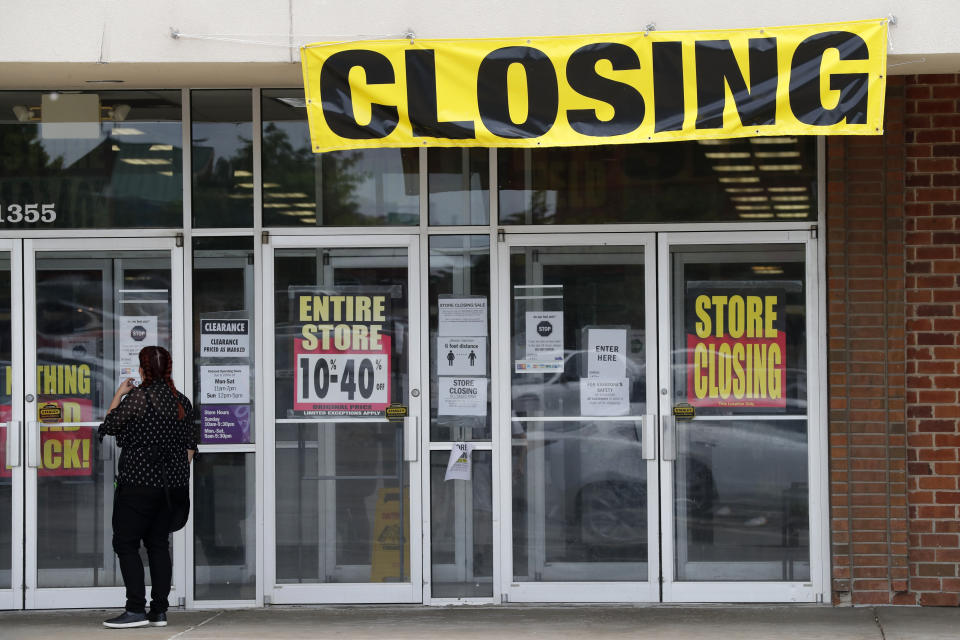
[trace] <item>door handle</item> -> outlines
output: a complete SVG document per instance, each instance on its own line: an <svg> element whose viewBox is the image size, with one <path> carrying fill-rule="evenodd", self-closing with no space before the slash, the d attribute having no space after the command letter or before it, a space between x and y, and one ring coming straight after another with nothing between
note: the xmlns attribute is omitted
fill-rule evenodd
<svg viewBox="0 0 960 640"><path fill-rule="evenodd" d="M641 437L642 457L646 460L652 460L656 459L656 415L650 414L646 414L641 417L640 423L641 429Z"/></svg>
<svg viewBox="0 0 960 640"><path fill-rule="evenodd" d="M408 416L403 419L403 431L404 461L409 462L416 462L418 458L420 436L419 435L419 416Z"/></svg>
<svg viewBox="0 0 960 640"><path fill-rule="evenodd" d="M6 427L6 468L15 468L21 466L20 437L21 421L9 421Z"/></svg>
<svg viewBox="0 0 960 640"><path fill-rule="evenodd" d="M30 468L40 468L40 437L39 422L35 421L28 421L26 430L27 454L27 463Z"/></svg>
<svg viewBox="0 0 960 640"><path fill-rule="evenodd" d="M661 415L660 419L662 427L662 436L661 441L662 445L661 449L663 460L668 461L676 461L676 427L675 418L671 415Z"/></svg>

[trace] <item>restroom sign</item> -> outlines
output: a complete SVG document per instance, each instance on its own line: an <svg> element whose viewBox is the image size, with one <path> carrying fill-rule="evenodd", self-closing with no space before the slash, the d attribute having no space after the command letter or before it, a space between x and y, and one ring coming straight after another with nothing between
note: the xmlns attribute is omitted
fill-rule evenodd
<svg viewBox="0 0 960 640"><path fill-rule="evenodd" d="M708 284L689 283L686 295L686 328L687 402L695 407L785 407L786 367L785 290L762 287L764 283L743 282L721 287Z"/></svg>

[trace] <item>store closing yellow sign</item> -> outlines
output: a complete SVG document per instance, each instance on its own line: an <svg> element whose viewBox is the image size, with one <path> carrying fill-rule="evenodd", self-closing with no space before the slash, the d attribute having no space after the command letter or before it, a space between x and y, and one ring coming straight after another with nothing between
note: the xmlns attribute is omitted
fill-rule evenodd
<svg viewBox="0 0 960 640"><path fill-rule="evenodd" d="M378 147L445 146L524 147L574 146L774 135L881 134L886 70L887 20L868 21L744 30L662 32L533 38L449 40L400 40L310 44L302 48L304 83L313 152Z"/></svg>

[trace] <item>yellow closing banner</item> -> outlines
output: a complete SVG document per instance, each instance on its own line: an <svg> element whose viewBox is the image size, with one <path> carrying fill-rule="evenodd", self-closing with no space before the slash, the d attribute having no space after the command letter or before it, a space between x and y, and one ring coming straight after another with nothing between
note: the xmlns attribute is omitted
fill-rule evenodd
<svg viewBox="0 0 960 640"><path fill-rule="evenodd" d="M886 68L887 20L878 19L856 22L755 29L641 33L533 38L394 40L309 44L300 51L313 152L358 148L432 146L529 147L618 144L773 135L882 134Z"/></svg>

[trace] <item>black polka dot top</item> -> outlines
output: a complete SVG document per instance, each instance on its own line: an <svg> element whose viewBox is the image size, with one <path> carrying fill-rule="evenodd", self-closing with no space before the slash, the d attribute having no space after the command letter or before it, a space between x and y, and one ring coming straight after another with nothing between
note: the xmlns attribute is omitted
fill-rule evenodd
<svg viewBox="0 0 960 640"><path fill-rule="evenodd" d="M108 413L98 432L101 439L106 435L114 435L121 450L117 482L123 486L156 487L188 487L190 470L187 449L196 450L199 438L199 421L190 401L178 391L176 397L164 381L157 381L129 392L117 407ZM178 419L177 400L185 410L184 420Z"/></svg>

